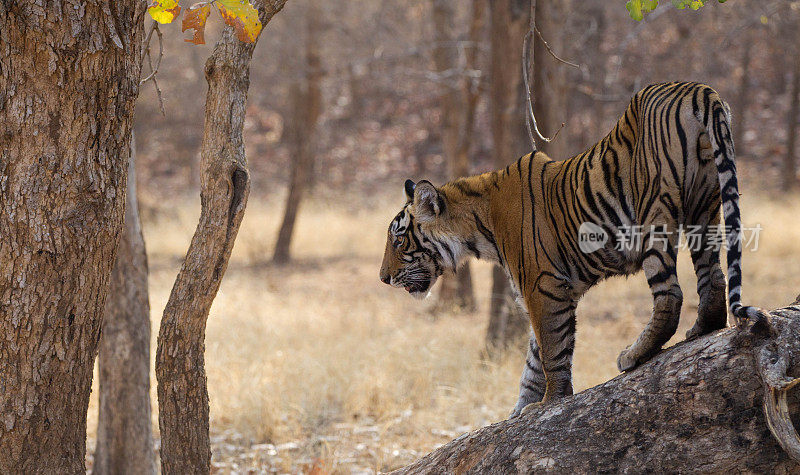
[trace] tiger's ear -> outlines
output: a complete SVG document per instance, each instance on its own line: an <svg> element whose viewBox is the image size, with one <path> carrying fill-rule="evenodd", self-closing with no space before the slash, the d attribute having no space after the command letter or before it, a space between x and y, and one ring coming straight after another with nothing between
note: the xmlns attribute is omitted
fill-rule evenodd
<svg viewBox="0 0 800 475"><path fill-rule="evenodd" d="M433 184L426 180L423 180L416 184L414 191L414 199L415 217L421 222L429 222L439 217L445 210L445 202L443 197Z"/></svg>
<svg viewBox="0 0 800 475"><path fill-rule="evenodd" d="M413 201L414 197L414 190L416 186L416 185L412 180L408 179L405 181L404 188L407 199L409 202Z"/></svg>

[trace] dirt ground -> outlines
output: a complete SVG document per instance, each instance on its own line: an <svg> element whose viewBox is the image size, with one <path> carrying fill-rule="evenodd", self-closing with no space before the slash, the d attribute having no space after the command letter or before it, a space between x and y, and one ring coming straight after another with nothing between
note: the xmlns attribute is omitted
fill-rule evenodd
<svg viewBox="0 0 800 475"><path fill-rule="evenodd" d="M373 199L368 210L314 199L302 207L293 249L296 262L280 268L269 263L280 216L281 202L251 199L230 265L208 321L206 359L210 399L214 470L218 473L313 472L369 473L401 467L462 433L505 418L516 400L518 377L524 363L523 350L509 352L501 361L488 363L480 359L487 319L491 269L486 263L473 264L478 307L474 313L431 314L434 296L422 302L379 282L378 275L387 224L402 203L399 183L397 194ZM575 390L580 391L618 375L615 364L618 353L635 339L649 317L652 301L643 274L626 279L616 278L601 283L585 296L578 307L578 332L574 366ZM742 202L745 226L762 225L758 250L744 254L744 302L771 308L790 303L800 291L800 282L791 280L800 264L800 227L796 215L798 196L768 198L746 188ZM153 354L161 314L197 220L199 203L187 202L143 219L151 269L150 285L153 328ZM680 256L679 275L685 298L680 329L670 344L680 341L696 315L695 279L687 251ZM96 381L89 411L89 466L96 433L97 400ZM153 427L157 432L155 381L152 377Z"/></svg>

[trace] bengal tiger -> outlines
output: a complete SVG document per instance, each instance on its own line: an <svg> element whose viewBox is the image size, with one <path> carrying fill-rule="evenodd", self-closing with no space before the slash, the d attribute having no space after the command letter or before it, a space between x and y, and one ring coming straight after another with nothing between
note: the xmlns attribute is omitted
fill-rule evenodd
<svg viewBox="0 0 800 475"><path fill-rule="evenodd" d="M695 338L726 326L725 277L721 270L718 251L709 245L719 221L720 203L727 229L728 305L737 322L761 316L759 309L741 305L741 220L729 107L711 87L698 83L676 82L650 85L633 96L625 112L607 136L585 152L559 162L538 151L523 156L505 169L456 180L438 187L427 181L405 181L406 204L391 222L379 279L392 286L401 287L417 297L424 296L444 270L453 271L470 256L501 264L527 310L532 329L518 400L510 416L517 416L529 405L545 403L572 393L572 359L575 341L575 308L583 293L606 277L644 272L655 304L650 319L637 339L618 356L618 370L629 371L655 355L677 330L683 298L676 274L676 249L682 226L701 227L700 244L691 251L699 297L698 318L685 337ZM597 234L593 250L581 241L582 225ZM618 246L634 228L642 232L637 245Z"/></svg>

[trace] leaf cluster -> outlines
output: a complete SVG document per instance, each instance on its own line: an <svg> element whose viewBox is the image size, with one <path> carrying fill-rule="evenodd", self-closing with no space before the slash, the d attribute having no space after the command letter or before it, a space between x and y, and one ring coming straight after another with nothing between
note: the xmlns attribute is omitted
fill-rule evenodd
<svg viewBox="0 0 800 475"><path fill-rule="evenodd" d="M211 12L211 6L215 7L226 24L233 27L239 40L246 43L254 43L262 28L258 15L258 10L247 0L211 0L197 2L187 9L182 21L181 31L193 30L193 36L185 41L197 44L205 44L204 31L207 20ZM181 7L177 0L152 0L148 7L148 12L155 21L164 24L172 23L181 13Z"/></svg>
<svg viewBox="0 0 800 475"><path fill-rule="evenodd" d="M643 19L644 15L653 11L659 5L659 0L630 0L626 3L626 7L632 19L639 21ZM671 2L676 8L681 9L689 8L693 10L697 10L703 7L707 0L671 0ZM718 0L719 3L725 3L726 0Z"/></svg>

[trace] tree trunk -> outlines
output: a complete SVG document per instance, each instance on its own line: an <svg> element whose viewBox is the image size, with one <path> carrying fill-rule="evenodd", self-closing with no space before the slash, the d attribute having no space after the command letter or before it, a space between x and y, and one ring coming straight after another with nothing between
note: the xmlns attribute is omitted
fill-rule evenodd
<svg viewBox="0 0 800 475"><path fill-rule="evenodd" d="M521 155L529 152L531 148L525 127L524 91L521 64L523 39L529 23L529 7L527 2L515 0L495 0L490 3L490 25L491 57L490 72L491 126L494 148L493 162L496 168L503 168ZM529 336L527 317L516 304L505 271L497 265L493 272L493 281L490 302L489 320L485 341L488 356L492 357L521 338Z"/></svg>
<svg viewBox="0 0 800 475"><path fill-rule="evenodd" d="M449 165L451 178L456 178L470 175L469 152L472 141L472 132L478 96L478 90L469 74L476 68L477 45L482 27L484 4L482 0L474 0L469 30L470 45L464 47L463 64L459 65L459 51L455 29L455 13L453 0L433 0L433 15L435 31L435 46L433 56L436 69L441 75L442 89L440 100L442 115L442 144L446 161ZM470 311L475 309L475 300L469 263L465 263L455 275L447 274L443 276L435 312L453 308ZM453 80L449 79L448 73L457 75Z"/></svg>
<svg viewBox="0 0 800 475"><path fill-rule="evenodd" d="M211 305L221 283L243 215L249 192L249 179L242 135L249 81L249 65L255 45L240 42L228 26L205 65L205 75L209 86L206 99L205 124L201 153L201 217L164 311L159 334L156 361L161 439L161 467L164 474L209 473L210 461L208 397L204 364L204 342L206 323ZM264 25L284 6L285 0L254 1Z"/></svg>
<svg viewBox="0 0 800 475"><path fill-rule="evenodd" d="M549 471L563 473L636 473L692 472L713 473L799 473L800 442L789 418L789 406L798 415L798 397L791 395L792 405L787 405L787 391L796 382L786 374L800 375L800 305L772 311L770 328L756 332L751 329L725 329L663 351L641 367L578 394L534 409L515 419L499 422L459 437L398 473L521 473Z"/></svg>
<svg viewBox="0 0 800 475"><path fill-rule="evenodd" d="M530 336L530 323L527 315L516 302L505 271L499 266L494 266L493 271L493 282L490 303L490 316L485 338L485 356L491 359L500 355L507 349L515 347L524 347Z"/></svg>
<svg viewBox="0 0 800 475"><path fill-rule="evenodd" d="M124 225L112 273L101 333L99 356L99 414L96 451L93 470L94 474L156 473L156 461L151 426L150 387L150 309L148 295L148 264L139 216L136 192L135 161L135 144L132 136L130 160L128 170Z"/></svg>
<svg viewBox="0 0 800 475"><path fill-rule="evenodd" d="M602 47L607 27L604 5L597 3L588 9L587 14L596 24L596 31L588 40L588 47L590 51L590 57L589 66L595 93L593 100L593 111L594 125L593 136L589 138L588 143L584 142L583 146L587 147L598 141L608 133L606 126L605 102L599 97L605 92L607 85L606 63L607 55L603 54Z"/></svg>
<svg viewBox="0 0 800 475"><path fill-rule="evenodd" d="M783 167L783 188L786 192L792 189L797 185L796 164L796 146L798 113L800 108L800 57L794 54L794 64L793 79L790 92L791 96L790 103L790 109L787 115L787 147ZM800 39L800 32L798 36Z"/></svg>
<svg viewBox="0 0 800 475"><path fill-rule="evenodd" d="M534 83L534 110L539 128L543 135L553 136L567 118L567 100L566 92L567 84L565 66L557 62L548 51L538 35L534 35L534 51L535 65L533 73ZM563 52L567 30L564 26L568 20L570 9L569 0L537 0L536 9L536 23L543 37L555 52ZM539 144L541 150L557 160L567 158L566 142L565 137L559 137L549 143L543 142Z"/></svg>
<svg viewBox="0 0 800 475"><path fill-rule="evenodd" d="M82 4L80 8L61 2L0 2L0 218L0 446L0 473L85 473L86 415L107 290L123 220L126 178L134 104L137 96L145 2L123 1Z"/></svg>
<svg viewBox="0 0 800 475"><path fill-rule="evenodd" d="M302 199L312 179L314 156L313 138L322 107L321 81L322 76L319 37L321 26L320 10L318 2L312 1L307 3L306 16L306 35L304 75L304 85L292 84L290 91L293 106L290 130L288 131L290 144L295 159L292 166L289 191L287 198L284 217L278 235L273 256L273 263L282 264L290 261L290 246L297 216Z"/></svg>
<svg viewBox="0 0 800 475"><path fill-rule="evenodd" d="M734 118L733 125L735 134L734 141L737 156L741 156L745 153L744 140L746 129L746 122L747 110L749 106L750 94L750 74L751 56L753 41L746 35L742 46L743 50L741 62L742 74L739 80L739 84L736 103L737 108L734 112Z"/></svg>

